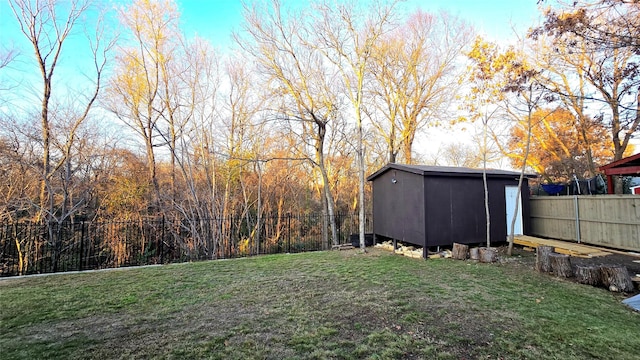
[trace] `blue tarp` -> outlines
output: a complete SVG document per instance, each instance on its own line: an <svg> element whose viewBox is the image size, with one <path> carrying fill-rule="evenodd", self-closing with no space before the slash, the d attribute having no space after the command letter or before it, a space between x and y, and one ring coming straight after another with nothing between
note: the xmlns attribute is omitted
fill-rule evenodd
<svg viewBox="0 0 640 360"><path fill-rule="evenodd" d="M541 184L542 187L545 192L549 195L556 195L560 193L564 189L564 185L562 184Z"/></svg>
<svg viewBox="0 0 640 360"><path fill-rule="evenodd" d="M623 299L622 303L632 308L637 311L640 311L640 294L639 294L624 300Z"/></svg>

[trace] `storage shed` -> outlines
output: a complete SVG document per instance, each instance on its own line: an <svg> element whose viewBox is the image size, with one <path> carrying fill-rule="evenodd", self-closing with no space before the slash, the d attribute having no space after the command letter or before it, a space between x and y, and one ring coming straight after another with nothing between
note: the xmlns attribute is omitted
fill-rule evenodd
<svg viewBox="0 0 640 360"><path fill-rule="evenodd" d="M486 219L484 203L483 169L452 167L388 164L367 178L373 184L373 231L375 236L398 240L411 244L423 247L423 256L426 257L428 248L439 246L451 246L454 242L467 244L486 243ZM505 242L515 207L519 172L496 170L487 170L487 178L491 224L490 233L492 243ZM529 195L528 178L533 175L527 175L523 180L518 219L515 228L515 234L524 234L529 232Z"/></svg>

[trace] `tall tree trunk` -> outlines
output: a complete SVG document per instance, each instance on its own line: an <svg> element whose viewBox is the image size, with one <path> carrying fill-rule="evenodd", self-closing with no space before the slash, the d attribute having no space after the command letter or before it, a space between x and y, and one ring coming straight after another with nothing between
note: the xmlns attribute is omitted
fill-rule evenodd
<svg viewBox="0 0 640 360"><path fill-rule="evenodd" d="M395 142L396 131L395 126L392 122L391 126L388 144L389 158L389 162L392 163L396 163L397 150L395 148L396 145Z"/></svg>
<svg viewBox="0 0 640 360"><path fill-rule="evenodd" d="M262 172L260 162L256 157L256 167L258 175L257 203L256 220L256 233L255 235L256 255L259 255L262 227Z"/></svg>
<svg viewBox="0 0 640 360"><path fill-rule="evenodd" d="M331 192L330 185L326 168L323 150L324 150L324 140L326 132L325 124L317 124L318 128L318 136L316 140L316 159L321 173L323 189L323 194L326 199L327 209L332 240L333 245L339 245L339 240L337 234L337 229L335 219L335 205L333 196Z"/></svg>
<svg viewBox="0 0 640 360"><path fill-rule="evenodd" d="M53 206L49 183L50 179L51 166L50 161L50 125L48 117L49 110L48 107L51 94L51 82L49 77L48 79L43 67L42 72L44 79L44 91L41 109L41 127L43 144L42 177L40 187L40 208L37 220L40 221L48 221L52 214Z"/></svg>
<svg viewBox="0 0 640 360"><path fill-rule="evenodd" d="M321 230L322 242L323 249L326 250L329 248L329 240L328 229L329 225L328 218L327 202L328 202L326 194L326 190L323 185L321 192L320 190L321 196L321 204L322 208L321 212L322 216L322 226Z"/></svg>
<svg viewBox="0 0 640 360"><path fill-rule="evenodd" d="M488 126L486 118L483 125L483 177L484 197L484 201L486 220L486 244L489 249L491 245L490 239L491 235L490 222L489 195L488 190L487 175L486 170L487 172L487 126Z"/></svg>
<svg viewBox="0 0 640 360"><path fill-rule="evenodd" d="M171 185L171 199L172 203L175 203L177 190L176 189L176 158L178 155L176 151L176 138L175 129L173 123L170 125L171 147L172 151L171 162L170 167L171 165L170 187Z"/></svg>
<svg viewBox="0 0 640 360"><path fill-rule="evenodd" d="M515 226L519 210L520 201L522 189L522 185L528 157L530 149L531 138L532 128L532 113L533 109L530 104L529 109L527 116L527 133L525 149L522 166L518 180L517 194L514 214L511 220L509 237L508 238L508 244L507 255L510 256L512 255L514 241L515 231Z"/></svg>
<svg viewBox="0 0 640 360"><path fill-rule="evenodd" d="M587 134L586 124L584 124L583 120L585 119L581 118L579 127L581 136L584 143L585 148L585 152L587 159L588 165L589 177L592 177L596 175L596 169L593 158L593 154L591 146L591 142L588 137Z"/></svg>
<svg viewBox="0 0 640 360"><path fill-rule="evenodd" d="M403 145L404 149L403 150L406 164L410 165L413 163L412 152L412 147L414 140L415 134L415 130L411 133L407 134L406 138L404 140Z"/></svg>
<svg viewBox="0 0 640 360"><path fill-rule="evenodd" d="M357 144L358 179L359 213L358 220L359 218L359 238L360 248L365 252L365 223L366 219L365 214L365 173L364 150L362 119L361 109L362 89L362 85L360 85L357 94L356 107L355 105L358 135ZM362 75L358 81L362 82Z"/></svg>
<svg viewBox="0 0 640 360"><path fill-rule="evenodd" d="M153 188L153 196L151 202L153 206L157 207L156 211L160 211L160 193L159 184L157 178L157 171L155 159L155 153L153 149L153 145L151 142L151 136L144 140L146 141L147 163L147 168L149 181Z"/></svg>

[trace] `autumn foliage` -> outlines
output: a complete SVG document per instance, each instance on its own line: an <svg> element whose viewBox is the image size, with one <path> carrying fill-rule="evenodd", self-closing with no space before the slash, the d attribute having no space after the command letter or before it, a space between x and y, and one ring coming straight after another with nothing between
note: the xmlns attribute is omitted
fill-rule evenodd
<svg viewBox="0 0 640 360"><path fill-rule="evenodd" d="M602 164L612 158L613 150L607 141L606 136L607 129L598 121L589 119L584 123L578 123L576 118L570 111L560 108L554 109L540 109L532 114L531 145L527 159L527 165L537 173L541 175L546 182L563 182L572 180L574 175L584 178L590 178L596 175L593 171L597 164ZM524 159L524 140L526 136L526 124L520 123L512 127L508 144L509 156L514 167L521 167ZM588 151L592 154L592 164L586 155ZM585 132L581 131L584 126Z"/></svg>

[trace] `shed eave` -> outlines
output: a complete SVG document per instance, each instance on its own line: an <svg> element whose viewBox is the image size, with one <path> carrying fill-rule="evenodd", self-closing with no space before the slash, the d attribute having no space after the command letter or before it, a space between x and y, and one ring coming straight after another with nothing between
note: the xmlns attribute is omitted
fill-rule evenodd
<svg viewBox="0 0 640 360"><path fill-rule="evenodd" d="M610 170L616 168L620 169L631 168L637 167L640 163L640 153L634 155L621 159L599 167L599 170L605 172L605 174L609 173L610 174L617 174ZM635 169L629 169L630 173L634 173Z"/></svg>
<svg viewBox="0 0 640 360"><path fill-rule="evenodd" d="M429 166L413 165L406 165L389 163L374 173L367 177L367 181L372 181L384 173L389 170L397 170L424 176L443 176L466 177L473 177L482 176L484 170L480 169L474 169L462 167ZM487 169L486 172L488 178L502 178L519 177L521 172L518 172L503 170ZM538 174L531 174L525 173L524 178L537 178Z"/></svg>

